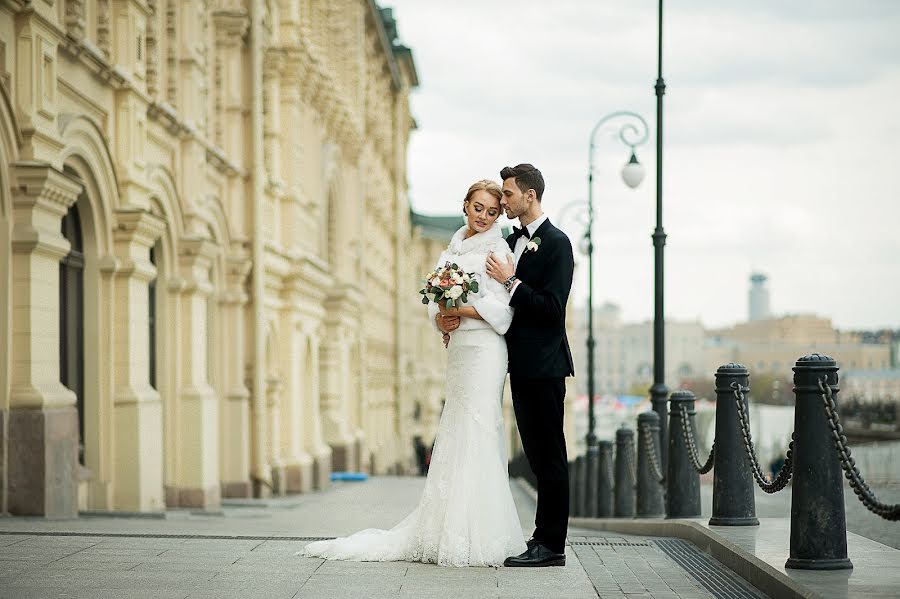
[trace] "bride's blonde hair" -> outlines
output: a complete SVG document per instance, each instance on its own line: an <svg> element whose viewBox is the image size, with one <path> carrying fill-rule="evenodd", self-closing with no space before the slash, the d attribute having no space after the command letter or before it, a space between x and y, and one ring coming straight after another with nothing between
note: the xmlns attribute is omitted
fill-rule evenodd
<svg viewBox="0 0 900 599"><path fill-rule="evenodd" d="M483 179L477 181L470 186L464 199L463 212L467 216L466 207L476 191L485 191L496 198L499 202L502 197L502 193L500 185L495 181L488 179Z"/></svg>

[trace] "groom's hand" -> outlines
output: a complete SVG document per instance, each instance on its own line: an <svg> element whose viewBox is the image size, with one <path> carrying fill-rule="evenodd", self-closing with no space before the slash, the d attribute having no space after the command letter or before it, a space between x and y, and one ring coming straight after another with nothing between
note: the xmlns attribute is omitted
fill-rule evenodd
<svg viewBox="0 0 900 599"><path fill-rule="evenodd" d="M512 256L508 256L506 261L498 260L494 254L490 253L487 258L486 263L486 273L492 278L498 282L502 283L506 281L515 274L515 265Z"/></svg>

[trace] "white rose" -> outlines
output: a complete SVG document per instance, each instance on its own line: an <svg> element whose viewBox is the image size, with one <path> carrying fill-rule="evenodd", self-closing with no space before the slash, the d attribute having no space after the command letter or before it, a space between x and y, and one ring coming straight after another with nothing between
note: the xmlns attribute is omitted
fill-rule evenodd
<svg viewBox="0 0 900 599"><path fill-rule="evenodd" d="M445 293L450 299L455 300L459 298L462 295L463 291L462 287L458 285L454 285L450 290Z"/></svg>
<svg viewBox="0 0 900 599"><path fill-rule="evenodd" d="M469 282L471 281L471 277L467 273L463 275L463 282Z"/></svg>
<svg viewBox="0 0 900 599"><path fill-rule="evenodd" d="M436 276L430 281L430 283L431 285L437 287L435 286L439 286L440 282L440 278Z"/></svg>
<svg viewBox="0 0 900 599"><path fill-rule="evenodd" d="M534 252L538 249L538 245L535 242L531 241L527 243L526 247L526 251Z"/></svg>
<svg viewBox="0 0 900 599"><path fill-rule="evenodd" d="M457 273L455 273L452 278L452 281L457 284L461 283L463 281L463 277Z"/></svg>

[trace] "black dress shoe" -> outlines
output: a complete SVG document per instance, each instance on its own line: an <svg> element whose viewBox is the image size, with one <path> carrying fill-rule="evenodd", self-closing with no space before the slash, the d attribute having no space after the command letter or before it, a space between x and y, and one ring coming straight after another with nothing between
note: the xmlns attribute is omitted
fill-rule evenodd
<svg viewBox="0 0 900 599"><path fill-rule="evenodd" d="M534 542L533 544L529 544L528 549L520 555L507 558L504 562L504 567L536 567L559 566L565 566L566 558L564 553L557 553L552 551L544 545L539 542Z"/></svg>

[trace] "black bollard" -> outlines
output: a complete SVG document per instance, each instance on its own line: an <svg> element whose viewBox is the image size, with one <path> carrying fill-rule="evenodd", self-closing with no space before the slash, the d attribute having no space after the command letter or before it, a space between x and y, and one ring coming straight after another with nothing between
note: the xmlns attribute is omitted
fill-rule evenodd
<svg viewBox="0 0 900 599"><path fill-rule="evenodd" d="M682 409L685 409L693 430L696 430L694 405L695 397L692 392L685 390L677 390L670 395L669 424L669 446L666 479L666 518L693 518L701 516L700 489L699 474L692 464L682 428Z"/></svg>
<svg viewBox="0 0 900 599"><path fill-rule="evenodd" d="M659 481L651 463L656 463L661 477L662 473L657 445L659 437L659 416L654 410L639 414L638 419L637 472L636 491L636 518L655 518L664 516L664 485Z"/></svg>
<svg viewBox="0 0 900 599"><path fill-rule="evenodd" d="M755 484L746 453L740 427L734 390L730 385L736 382L747 390L749 383L749 372L745 366L734 363L729 363L718 368L715 376L717 401L716 406L714 469L713 486L712 516L709 521L709 525L727 526L746 526L759 525L755 510L754 488ZM747 397L745 393L744 407L747 414Z"/></svg>
<svg viewBox="0 0 900 599"><path fill-rule="evenodd" d="M851 569L852 565L847 553L846 521L841 468L824 407L818 381L824 377L837 404L838 365L831 357L812 353L799 359L793 368L794 374L795 409L790 549L790 555L785 568L820 570Z"/></svg>
<svg viewBox="0 0 900 599"><path fill-rule="evenodd" d="M616 432L614 511L614 517L633 517L635 512L635 491L633 466L634 462L634 435L632 429L620 428Z"/></svg>
<svg viewBox="0 0 900 599"><path fill-rule="evenodd" d="M585 457L580 455L575 459L575 475L572 483L573 493L575 497L575 508L571 515L581 517L584 512L584 486L585 464Z"/></svg>
<svg viewBox="0 0 900 599"><path fill-rule="evenodd" d="M596 443L588 447L585 461L584 508L580 516L592 518L597 516L597 490L598 482L599 450Z"/></svg>
<svg viewBox="0 0 900 599"><path fill-rule="evenodd" d="M599 455L599 459L597 492L595 496L597 499L597 509L596 516L602 518L608 518L613 516L613 445L611 441L605 440L598 443Z"/></svg>

